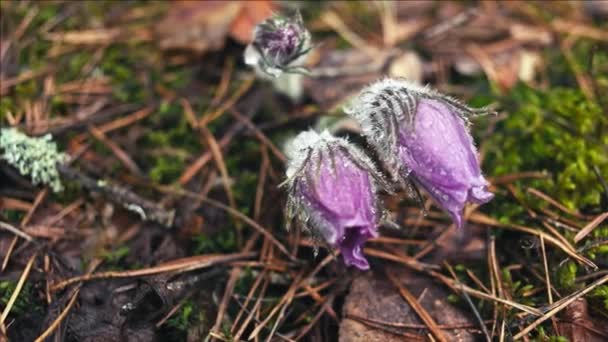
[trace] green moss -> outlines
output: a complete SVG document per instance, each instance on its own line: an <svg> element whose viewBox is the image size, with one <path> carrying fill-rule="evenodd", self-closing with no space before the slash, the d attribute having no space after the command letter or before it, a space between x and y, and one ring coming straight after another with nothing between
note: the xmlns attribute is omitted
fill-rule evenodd
<svg viewBox="0 0 608 342"><path fill-rule="evenodd" d="M592 291L590 295L591 299L596 299L602 301L603 307L608 313L608 285L601 285L603 286L599 286Z"/></svg>
<svg viewBox="0 0 608 342"><path fill-rule="evenodd" d="M557 283L560 288L571 290L575 287L575 283L577 272L577 267L576 263L572 261L568 261L559 267L557 271Z"/></svg>
<svg viewBox="0 0 608 342"><path fill-rule="evenodd" d="M244 296L246 296L251 288L255 280L255 279L252 268L250 267L246 267L241 275L238 280L235 286L235 292L240 294Z"/></svg>
<svg viewBox="0 0 608 342"><path fill-rule="evenodd" d="M191 327L195 326L202 327L204 331L209 325L204 309L195 304L192 300L188 299L182 305L176 313L170 318L166 322L163 329L169 330L164 332L169 341L183 341L188 339L188 333Z"/></svg>
<svg viewBox="0 0 608 342"><path fill-rule="evenodd" d="M193 250L194 254L201 254L224 253L234 252L236 249L236 239L234 230L229 228L221 229L218 233L211 236L204 234L196 235L193 240L194 246Z"/></svg>
<svg viewBox="0 0 608 342"><path fill-rule="evenodd" d="M120 262L127 256L128 256L130 250L128 246L121 246L116 249L111 251L106 251L102 253L101 257L108 263L112 264L116 264Z"/></svg>
<svg viewBox="0 0 608 342"><path fill-rule="evenodd" d="M188 299L177 312L166 322L167 326L177 330L185 332L188 328L192 322L194 308L194 304Z"/></svg>
<svg viewBox="0 0 608 342"><path fill-rule="evenodd" d="M5 209L0 209L0 216L2 217L6 217L6 218L8 222L20 222L25 215L25 212L21 211Z"/></svg>
<svg viewBox="0 0 608 342"><path fill-rule="evenodd" d="M151 180L157 183L166 184L172 183L179 178L184 169L184 162L181 158L177 157L169 156L160 156L155 158L153 162L154 164L149 171L149 175Z"/></svg>
<svg viewBox="0 0 608 342"><path fill-rule="evenodd" d="M11 309L10 314L14 317L21 316L25 314L29 314L34 311L42 311L41 303L35 298L33 286L29 283L25 283ZM16 287L17 283L13 281L0 281L0 307L5 308Z"/></svg>
<svg viewBox="0 0 608 342"><path fill-rule="evenodd" d="M550 173L550 178L530 181L526 184L549 194L570 208L595 207L599 205L603 190L592 168L598 167L601 174L608 174L608 155L604 147L608 144L608 120L597 103L590 101L577 89L555 88L545 92L536 90L520 84L513 91L506 100L510 115L498 125L496 132L487 143L488 151L486 162L486 172L493 176L525 171L545 171Z"/></svg>

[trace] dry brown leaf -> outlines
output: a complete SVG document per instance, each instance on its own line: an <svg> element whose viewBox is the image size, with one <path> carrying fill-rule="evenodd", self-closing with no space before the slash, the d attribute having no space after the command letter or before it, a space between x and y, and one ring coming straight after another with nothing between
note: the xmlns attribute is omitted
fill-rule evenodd
<svg viewBox="0 0 608 342"><path fill-rule="evenodd" d="M216 1L173 1L165 18L158 25L156 30L160 43L161 48L166 49L177 49L190 50L199 53L221 49L224 45L225 38L230 30L232 23L241 11L242 3L240 2Z"/></svg>
<svg viewBox="0 0 608 342"><path fill-rule="evenodd" d="M243 44L247 44L251 42L253 35L253 30L258 23L270 17L277 8L271 0L257 0L255 1L246 1L244 2L238 15L235 20L234 20L230 29L230 37Z"/></svg>
<svg viewBox="0 0 608 342"><path fill-rule="evenodd" d="M350 292L346 299L343 310L344 318L340 326L340 341L358 342L377 341L387 342L419 339L426 340L428 331L424 324L410 306L402 299L394 285L384 276L369 272L356 278L352 283ZM400 283L406 286L433 318L450 341L474 341L482 335L474 333L480 329L473 319L464 311L447 302L448 291L434 283L431 278L401 269L393 269L394 274L398 275Z"/></svg>
<svg viewBox="0 0 608 342"><path fill-rule="evenodd" d="M561 316L561 320L557 324L559 335L566 337L570 341L582 341L595 342L604 341L608 336L608 332L604 330L604 327L593 319L589 314L587 301L583 298L579 298L571 304L565 308Z"/></svg>
<svg viewBox="0 0 608 342"><path fill-rule="evenodd" d="M228 36L243 44L249 43L252 38L252 33L256 24L271 16L276 7L270 0L248 1L180 1L172 2L169 10L165 17L158 25L156 29L161 48L169 50L176 49L193 51L197 53L220 50L224 45L225 41Z"/></svg>

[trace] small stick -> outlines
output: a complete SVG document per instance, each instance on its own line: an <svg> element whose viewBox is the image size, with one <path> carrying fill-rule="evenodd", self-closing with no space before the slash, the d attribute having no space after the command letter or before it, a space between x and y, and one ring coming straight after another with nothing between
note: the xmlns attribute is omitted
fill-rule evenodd
<svg viewBox="0 0 608 342"><path fill-rule="evenodd" d="M185 272L209 267L217 264L254 256L256 253L238 253L236 254L208 255L202 255L183 258L171 261L152 267L137 270L127 271L112 271L97 273L83 275L70 278L52 286L50 290L55 291L60 290L76 282L107 278L120 278L144 276L161 273L174 271Z"/></svg>
<svg viewBox="0 0 608 342"><path fill-rule="evenodd" d="M83 187L90 191L99 192L109 200L119 204L126 209L136 213L144 220L154 221L168 227L173 225L175 214L175 210L167 210L159 206L155 203L141 197L128 189L113 184L109 184L103 181L97 181L82 173L66 165L58 165L57 169L63 178L76 181Z"/></svg>
<svg viewBox="0 0 608 342"><path fill-rule="evenodd" d="M80 289L78 286L75 290L70 300L64 309L53 323L34 341L37 342L42 342L48 337L56 330L59 325L67 315L72 307L75 303L79 293Z"/></svg>
<svg viewBox="0 0 608 342"><path fill-rule="evenodd" d="M547 284L547 292L549 303L549 304L553 304L553 299L551 289L551 284L549 275L549 271L546 253L544 239L542 235L541 235L540 239L542 255L543 257L543 263L545 271L545 280Z"/></svg>
<svg viewBox="0 0 608 342"><path fill-rule="evenodd" d="M11 295L1 316L0 320L0 324L4 324L4 322L8 315L21 291L28 276L30 272L37 255L35 252L30 258L16 286L14 291Z"/></svg>
<svg viewBox="0 0 608 342"><path fill-rule="evenodd" d="M433 318L430 315L427 311L406 288L400 285L398 280L392 272L387 270L386 273L389 279L398 289L401 295L418 315L422 320L426 324L433 335L438 341L443 342L447 342L448 340Z"/></svg>
<svg viewBox="0 0 608 342"><path fill-rule="evenodd" d="M487 341L491 342L492 340L487 329L487 327L481 316L479 312L472 301L469 295L465 291L461 291L465 299L472 310L475 316L478 321L484 335ZM462 284L450 265L446 263L447 268L452 276L458 283Z"/></svg>
<svg viewBox="0 0 608 342"><path fill-rule="evenodd" d="M598 286L608 282L608 274L592 284L586 288L582 290L577 292L570 296L563 299L557 306L546 313L531 324L519 332L513 339L516 340L521 338L528 333L533 329L546 320L552 317L577 299L583 296Z"/></svg>
<svg viewBox="0 0 608 342"><path fill-rule="evenodd" d="M608 212L605 212L599 215L583 228L575 235L574 239L575 243L577 243L590 233L598 226L607 218L608 218Z"/></svg>
<svg viewBox="0 0 608 342"><path fill-rule="evenodd" d="M26 233L11 225L7 223L0 221L0 228L4 229L28 241L34 241L34 239Z"/></svg>

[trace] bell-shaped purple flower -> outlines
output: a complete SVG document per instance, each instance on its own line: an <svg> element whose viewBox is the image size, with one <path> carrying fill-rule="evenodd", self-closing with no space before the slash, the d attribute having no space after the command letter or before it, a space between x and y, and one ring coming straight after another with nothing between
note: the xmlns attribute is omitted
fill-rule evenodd
<svg viewBox="0 0 608 342"><path fill-rule="evenodd" d="M458 227L463 226L463 210L467 202L485 203L493 199L493 194L487 190L488 183L481 172L475 147L467 126L466 116L488 112L488 109L472 109L454 99L441 94L427 87L421 87L404 80L386 79L366 87L347 112L360 122L363 133L377 152L390 174L393 181L405 185L409 179L424 188L444 210L448 212Z"/></svg>
<svg viewBox="0 0 608 342"><path fill-rule="evenodd" d="M376 170L370 159L345 139L334 137L326 131L320 134L310 130L299 134L287 147L288 164L286 184L288 188L287 216L289 222L295 218L317 239L340 250L346 265L352 265L362 270L369 269L369 264L362 252L362 245L369 239L378 235L377 227L383 213L376 191L378 184L382 184L381 176Z"/></svg>
<svg viewBox="0 0 608 342"><path fill-rule="evenodd" d="M298 11L296 14L291 17L276 16L265 21L257 25L254 32L254 38L252 43L245 49L245 63L249 65L255 66L265 73L273 77L278 77L283 72L295 71L299 69L297 66L293 65L300 57L306 55L310 49L310 34L304 26L302 18Z"/></svg>

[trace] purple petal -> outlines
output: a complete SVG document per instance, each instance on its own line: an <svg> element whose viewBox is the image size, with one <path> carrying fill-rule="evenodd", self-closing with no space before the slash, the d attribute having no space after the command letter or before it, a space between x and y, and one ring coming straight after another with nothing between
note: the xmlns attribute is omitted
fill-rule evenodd
<svg viewBox="0 0 608 342"><path fill-rule="evenodd" d="M333 162L329 160L321 164L321 169L317 171L314 167L307 168L307 177L314 184L308 184L309 189L303 193L314 208L335 230L326 233L324 237L329 244L340 248L346 264L355 266L361 269L367 269L369 266L361 250L362 244L371 237L377 236L376 227L377 217L374 191L367 171L361 169L345 156L337 154Z"/></svg>
<svg viewBox="0 0 608 342"><path fill-rule="evenodd" d="M346 265L350 266L354 266L361 270L365 270L369 269L369 264L362 252L362 245L369 239L378 235L374 228L364 227L347 227L344 236L338 246L340 250Z"/></svg>
<svg viewBox="0 0 608 342"><path fill-rule="evenodd" d="M463 119L451 111L447 105L435 100L423 99L418 104L413 129L400 131L400 147L399 152L401 160L408 166L416 180L422 185L444 210L450 213L457 226L462 227L462 211L467 201L482 203L489 201L493 196L486 188L488 184L481 172L473 141L466 127Z"/></svg>

